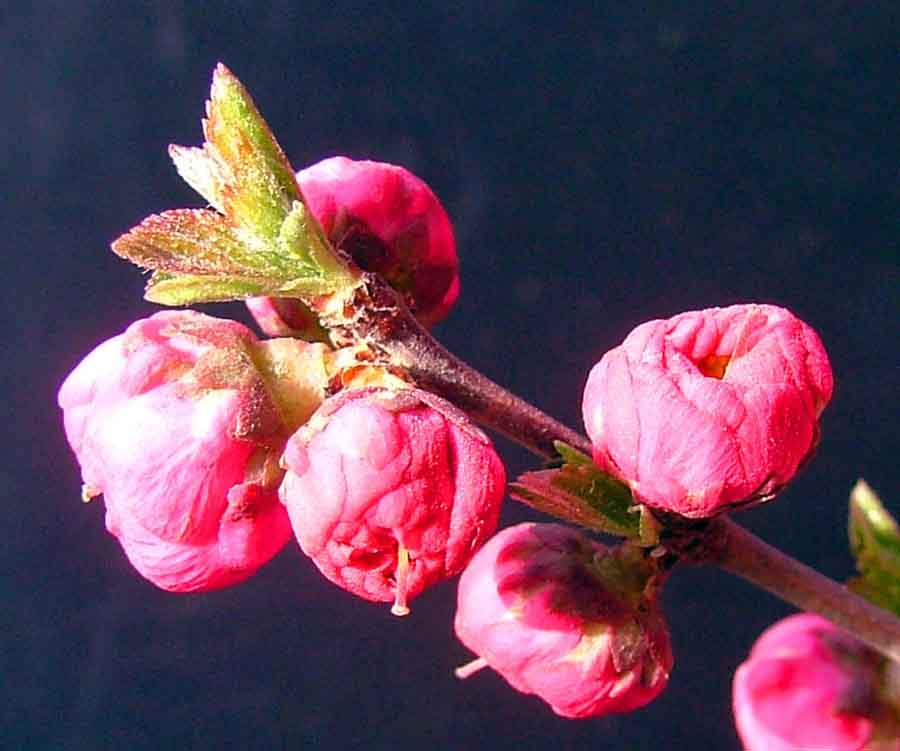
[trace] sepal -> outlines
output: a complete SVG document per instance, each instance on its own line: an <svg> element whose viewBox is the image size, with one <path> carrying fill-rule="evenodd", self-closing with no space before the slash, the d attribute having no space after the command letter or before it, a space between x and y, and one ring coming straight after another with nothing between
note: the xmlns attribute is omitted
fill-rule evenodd
<svg viewBox="0 0 900 751"><path fill-rule="evenodd" d="M659 525L645 506L636 505L630 489L614 477L598 468L589 457L563 442L555 442L562 463L561 467L524 473L509 487L511 496L542 512L599 532L627 538L649 547L657 545Z"/></svg>

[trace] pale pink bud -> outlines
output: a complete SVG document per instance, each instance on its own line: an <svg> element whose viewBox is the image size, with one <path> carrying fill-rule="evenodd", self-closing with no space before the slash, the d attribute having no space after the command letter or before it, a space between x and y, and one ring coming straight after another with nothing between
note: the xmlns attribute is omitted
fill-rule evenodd
<svg viewBox="0 0 900 751"><path fill-rule="evenodd" d="M283 457L287 472L280 490L300 546L327 578L358 596L375 601L393 601L396 615L408 612L406 603L428 586L460 572L477 549L495 530L506 479L503 465L486 436L450 404L426 392L413 389L362 389L343 392L327 400L316 414L289 441Z"/></svg>
<svg viewBox="0 0 900 751"><path fill-rule="evenodd" d="M358 161L336 155L298 172L297 178L306 204L332 243L350 255L362 269L379 274L393 287L403 294L416 317L426 326L431 326L446 316L459 295L458 259L452 226L442 205L426 183L403 167L374 161ZM248 302L250 309L263 331L270 335L280 336L298 332L306 336L313 326L308 310L298 300L265 304Z"/></svg>
<svg viewBox="0 0 900 751"><path fill-rule="evenodd" d="M560 716L578 718L630 711L647 704L665 688L673 663L667 626L654 598L628 580L627 568L616 582L618 567L604 564L613 551L570 528L559 525L526 523L502 530L479 551L460 578L455 629L460 640L480 657L472 667L489 666L502 675L516 690L541 697ZM462 678L473 671L469 665L456 672Z"/></svg>
<svg viewBox="0 0 900 751"><path fill-rule="evenodd" d="M107 529L118 538L131 562L142 575L164 589L179 591L214 589L244 580L276 554L290 537L289 521L276 495L281 474L276 462L288 435L321 401L314 378L305 385L287 366L280 369L296 393L277 401L260 368L273 361L273 353L303 361L306 351L321 346L282 340L260 343L245 326L190 311L168 311L132 324L124 333L101 344L80 363L63 384L59 393L67 437L81 466L85 499L104 494Z"/></svg>
<svg viewBox="0 0 900 751"><path fill-rule="evenodd" d="M785 309L769 305L738 305L684 313L670 319L647 322L633 330L621 345L606 353L590 374L584 393L583 414L597 464L629 484L638 500L650 506L694 518L708 517L733 506L768 500L789 482L814 449L819 435L818 418L831 396L833 383L828 357L816 332Z"/></svg>
<svg viewBox="0 0 900 751"><path fill-rule="evenodd" d="M817 615L800 614L786 618L766 630L754 646L748 659L736 671L733 687L734 713L738 731L746 751L860 751L864 750L897 751L900 747L897 732L900 728L891 717L892 711L879 701L879 692L888 664L847 633Z"/></svg>

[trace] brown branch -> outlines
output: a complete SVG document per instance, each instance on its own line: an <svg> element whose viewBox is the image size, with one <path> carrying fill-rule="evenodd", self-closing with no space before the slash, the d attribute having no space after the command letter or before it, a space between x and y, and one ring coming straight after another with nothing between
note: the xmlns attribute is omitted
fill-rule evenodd
<svg viewBox="0 0 900 751"><path fill-rule="evenodd" d="M706 533L708 550L713 554L704 562L716 564L728 571L764 589L803 610L820 614L875 649L900 663L900 620L887 611L876 606L848 589L770 545L737 524L725 515L711 521Z"/></svg>

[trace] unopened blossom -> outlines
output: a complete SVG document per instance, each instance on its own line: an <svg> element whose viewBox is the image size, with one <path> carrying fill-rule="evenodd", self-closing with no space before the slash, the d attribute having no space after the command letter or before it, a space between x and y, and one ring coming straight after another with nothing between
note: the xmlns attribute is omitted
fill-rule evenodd
<svg viewBox="0 0 900 751"><path fill-rule="evenodd" d="M410 389L367 388L347 391L327 400L309 422L289 440L282 459L287 471L279 493L288 510L299 545L328 579L362 598L393 603L395 614L406 614L408 601L430 585L460 572L496 526L506 479L503 465L486 436L452 405L426 392Z"/></svg>
<svg viewBox="0 0 900 751"><path fill-rule="evenodd" d="M103 494L107 528L118 539L132 564L144 577L165 590L182 591L214 589L244 580L274 556L290 538L290 523L276 493L282 475L277 459L288 436L321 402L325 380L321 346L286 339L261 342L243 325L189 311L168 311L133 323L124 333L99 345L68 375L59 392L67 438L81 467L85 500Z"/></svg>
<svg viewBox="0 0 900 751"><path fill-rule="evenodd" d="M350 256L364 270L377 273L403 295L417 318L428 327L446 316L459 294L458 260L452 225L442 205L426 183L403 167L386 163L335 156L321 161L296 174L306 204L332 243ZM297 300L261 303L254 300L248 306L262 329L269 335L280 336L296 333L307 335L315 324L308 309Z"/></svg>
<svg viewBox="0 0 900 751"><path fill-rule="evenodd" d="M813 329L789 312L776 306L750 304L688 312L666 320L653 320L634 329L621 345L606 353L590 373L584 393L583 415L596 463L629 484L637 499L652 507L694 518L707 517L734 506L768 500L789 482L817 445L820 415L832 395L833 379L825 349Z"/></svg>
<svg viewBox="0 0 900 751"><path fill-rule="evenodd" d="M606 565L616 552L574 530L560 525L526 523L499 531L476 555L460 578L455 628L458 638L480 658L457 672L461 678L486 665L497 671L517 690L540 697L561 717L579 718L631 711L648 703L665 688L673 663L667 626L654 596L643 591L644 580L630 581L627 569Z"/></svg>
<svg viewBox="0 0 900 751"><path fill-rule="evenodd" d="M846 632L817 615L799 614L787 618L770 627L755 644L748 659L736 671L733 687L734 717L745 751L900 751L900 727L896 707L892 709L880 695L887 679L891 679L888 663Z"/></svg>

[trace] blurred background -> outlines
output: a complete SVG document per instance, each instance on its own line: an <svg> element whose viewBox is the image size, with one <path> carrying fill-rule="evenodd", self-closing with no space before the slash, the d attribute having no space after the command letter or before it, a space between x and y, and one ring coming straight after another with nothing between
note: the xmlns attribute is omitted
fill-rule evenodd
<svg viewBox="0 0 900 751"><path fill-rule="evenodd" d="M898 512L898 145L898 3L695 0L668 3L374 2L40 2L0 8L3 194L4 320L2 579L0 690L3 746L13 749L300 748L356 749L689 748L738 749L730 713L730 677L760 631L791 609L769 596L714 569L686 570L672 579L665 597L677 658L669 689L637 714L578 722L560 720L535 699L517 694L487 670L462 683L451 672L471 657L452 635L455 587L449 582L421 596L407 620L345 594L323 579L294 544L250 582L227 591L193 596L165 594L135 575L103 523L103 503L81 504L79 473L64 438L54 396L62 379L91 348L155 309L142 300L143 275L107 250L113 239L153 211L204 204L178 177L166 154L167 143L197 144L211 70L221 59L246 83L297 169L336 153L401 163L429 182L454 220L463 268L462 300L435 333L453 352L579 430L581 391L590 365L638 323L690 309L757 300L787 306L819 330L833 361L837 384L818 457L779 500L739 517L763 537L839 580L852 574L845 533L846 498L853 482L863 475ZM536 465L526 453L500 440L510 475ZM503 515L508 524L533 516L510 500ZM247 319L238 305L213 311Z"/></svg>

